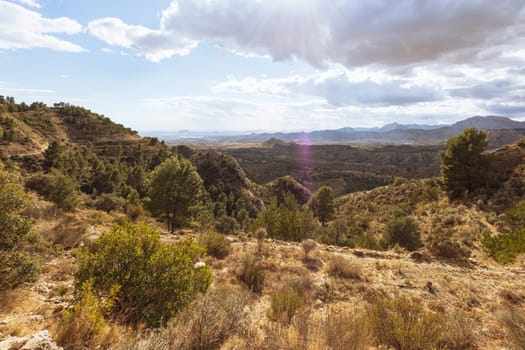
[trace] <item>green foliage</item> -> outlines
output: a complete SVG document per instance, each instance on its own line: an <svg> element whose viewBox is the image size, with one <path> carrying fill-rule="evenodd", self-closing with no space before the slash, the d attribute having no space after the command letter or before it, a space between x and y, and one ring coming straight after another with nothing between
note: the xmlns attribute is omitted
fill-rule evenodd
<svg viewBox="0 0 525 350"><path fill-rule="evenodd" d="M505 213L504 220L507 225L513 230L518 230L525 229L525 200L519 202L511 209Z"/></svg>
<svg viewBox="0 0 525 350"><path fill-rule="evenodd" d="M421 247L421 240L416 221L412 218L408 216L397 216L386 223L384 238L388 246L391 247L397 244L398 245L412 251Z"/></svg>
<svg viewBox="0 0 525 350"><path fill-rule="evenodd" d="M294 315L295 315L297 311L302 305L302 301L301 297L298 292L292 289L286 289L275 292L271 297L270 309L268 310L267 315L270 319L274 321L278 321L282 322L286 324L290 324Z"/></svg>
<svg viewBox="0 0 525 350"><path fill-rule="evenodd" d="M21 252L8 251L0 250L0 291L15 288L27 282L37 282L40 272L40 263L36 256L32 254Z"/></svg>
<svg viewBox="0 0 525 350"><path fill-rule="evenodd" d="M497 261L503 264L512 263L519 254L525 253L525 201L520 201L511 209L505 213L504 218L505 222L509 227L511 231L510 233L503 233L497 236L488 236L483 239L482 242L483 247L487 253Z"/></svg>
<svg viewBox="0 0 525 350"><path fill-rule="evenodd" d="M486 156L482 154L485 150L487 146L487 133L483 131L478 131L475 127L465 129L463 133L454 136L447 140L447 146L446 150L440 153L441 161L441 172L443 179L443 186L451 198L457 198L462 196L465 192L469 193L486 184L486 167L487 165Z"/></svg>
<svg viewBox="0 0 525 350"><path fill-rule="evenodd" d="M133 324L144 323L151 326L156 326L166 321L194 299L197 293L206 291L211 281L211 272L207 266L195 266L196 262L204 256L205 249L197 245L190 239L182 240L170 245L161 242L159 234L156 230L145 225L136 226L128 223L121 226L116 226L107 234L94 241L91 246L84 249L78 253L79 269L76 275L76 285L78 290L88 280L93 280L93 292L97 297L104 298L114 296L115 302L111 312L120 319Z"/></svg>
<svg viewBox="0 0 525 350"><path fill-rule="evenodd" d="M334 194L332 188L328 186L321 186L312 197L309 204L314 216L318 218L324 227L326 222L333 219L335 213L334 200Z"/></svg>
<svg viewBox="0 0 525 350"><path fill-rule="evenodd" d="M48 170L56 166L60 156L62 156L64 152L64 148L62 144L61 144L57 141L52 141L44 153L44 159L43 164L42 164L45 170Z"/></svg>
<svg viewBox="0 0 525 350"><path fill-rule="evenodd" d="M216 230L224 234L234 234L237 229L238 231L239 225L235 218L229 216L223 215L217 219L215 226Z"/></svg>
<svg viewBox="0 0 525 350"><path fill-rule="evenodd" d="M164 218L168 225L168 229L172 232L178 227L186 223L192 215L192 209L199 204L200 197L203 191L203 182L196 170L189 160L172 157L161 164L154 169L148 181L148 194L151 199L150 204L150 208L154 215Z"/></svg>
<svg viewBox="0 0 525 350"><path fill-rule="evenodd" d="M506 234L502 234L492 237L487 237L481 241L486 252L497 261L503 264L512 263L518 255L525 252L525 230L518 231Z"/></svg>
<svg viewBox="0 0 525 350"><path fill-rule="evenodd" d="M25 209L27 209L28 199L19 175L16 170L6 171L0 163L0 290L14 288L25 282L31 282L35 281L39 273L39 265L37 260L34 256L23 251L25 247L29 242L30 234L32 226L28 217L22 214Z"/></svg>
<svg viewBox="0 0 525 350"><path fill-rule="evenodd" d="M230 244L224 235L213 232L202 234L199 238L198 243L206 248L207 254L217 258L222 259L226 257L230 252Z"/></svg>
<svg viewBox="0 0 525 350"><path fill-rule="evenodd" d="M264 270L259 263L254 257L246 256L243 259L238 275L239 279L247 286L249 290L255 293L261 293L263 289L264 285L265 278L265 274Z"/></svg>
<svg viewBox="0 0 525 350"><path fill-rule="evenodd" d="M439 196L439 194L441 190L436 180L434 179L425 179L423 183L423 191L422 198L430 202L438 200Z"/></svg>
<svg viewBox="0 0 525 350"><path fill-rule="evenodd" d="M255 227L266 227L269 237L290 241L300 241L311 236L316 227L315 220L311 211L307 210L302 211L295 198L291 193L285 194L283 203L278 204L276 198L272 201L265 211L260 214L255 224Z"/></svg>
<svg viewBox="0 0 525 350"><path fill-rule="evenodd" d="M112 308L113 299L109 298L104 302L93 293L93 282L89 280L83 283L80 288L78 299L74 304L73 308L64 312L64 318L57 333L57 340L59 344L68 348L95 348L107 326L107 322L104 315L108 309Z"/></svg>
<svg viewBox="0 0 525 350"><path fill-rule="evenodd" d="M49 196L49 200L55 203L57 207L65 210L70 211L74 209L78 206L79 202L78 195L78 191L76 182L69 177L54 169L52 172L53 177L50 190Z"/></svg>
<svg viewBox="0 0 525 350"><path fill-rule="evenodd" d="M105 193L107 194L103 194L96 199L95 204L96 209L106 211L109 215L110 211L121 210L125 203L125 200L117 195L113 194Z"/></svg>

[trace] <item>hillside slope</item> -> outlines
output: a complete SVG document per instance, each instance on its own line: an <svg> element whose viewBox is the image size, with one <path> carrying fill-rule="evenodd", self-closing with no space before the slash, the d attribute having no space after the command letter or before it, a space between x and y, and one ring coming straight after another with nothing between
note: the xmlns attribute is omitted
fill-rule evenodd
<svg viewBox="0 0 525 350"><path fill-rule="evenodd" d="M35 103L25 108L18 105L10 108L6 105L0 106L0 126L4 132L0 140L0 148L7 156L20 155L29 155L40 151L53 141L58 141L68 143L86 143L90 142L94 144L137 141L141 139L136 132L113 122L108 118L81 107L60 103L50 107L39 103Z"/></svg>

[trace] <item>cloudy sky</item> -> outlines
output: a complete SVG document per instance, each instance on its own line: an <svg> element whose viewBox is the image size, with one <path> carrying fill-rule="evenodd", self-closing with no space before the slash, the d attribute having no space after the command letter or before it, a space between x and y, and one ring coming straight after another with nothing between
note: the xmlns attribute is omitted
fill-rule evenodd
<svg viewBox="0 0 525 350"><path fill-rule="evenodd" d="M380 126L394 121L404 123L449 123L475 115L502 115L525 121L525 1L519 0L196 0L0 0L0 95L14 96L18 101L68 102L84 106L140 131L214 130L307 130L359 126Z"/></svg>

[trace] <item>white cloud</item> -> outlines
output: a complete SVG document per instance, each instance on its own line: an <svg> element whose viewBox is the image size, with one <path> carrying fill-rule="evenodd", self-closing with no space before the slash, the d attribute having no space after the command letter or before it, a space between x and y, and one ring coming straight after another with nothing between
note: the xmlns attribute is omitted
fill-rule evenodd
<svg viewBox="0 0 525 350"><path fill-rule="evenodd" d="M197 44L197 42L186 38L171 32L150 29L139 25L129 25L117 18L103 18L92 21L88 23L88 29L89 33L103 41L107 44L135 50L147 59L153 62L158 62L163 59L170 58L176 55L188 55Z"/></svg>
<svg viewBox="0 0 525 350"><path fill-rule="evenodd" d="M41 6L37 1L31 0L14 0L19 3L20 3L29 7L37 8L41 8Z"/></svg>
<svg viewBox="0 0 525 350"><path fill-rule="evenodd" d="M38 47L51 49L60 51L77 52L85 51L82 47L71 42L59 38L49 33L64 34L76 34L82 32L82 26L76 21L69 18L63 17L51 19L43 17L38 13L10 2L0 0L0 49L12 50L17 49L26 49Z"/></svg>
<svg viewBox="0 0 525 350"><path fill-rule="evenodd" d="M422 82L414 81L385 74L381 72L367 72L362 70L350 71L342 68L318 72L307 77L296 75L279 79L259 79L251 77L240 80L230 77L227 81L220 83L213 87L214 92L233 92L253 94L289 95L297 94L324 98L327 103L333 106L358 105L378 106L383 105L403 105L442 99L442 94L430 84L426 85Z"/></svg>
<svg viewBox="0 0 525 350"><path fill-rule="evenodd" d="M414 0L384 1L354 0L331 1L321 0L260 0L256 1L236 0L175 0L161 13L160 28L156 30L126 24L117 19L102 19L89 23L93 34L111 45L137 49L144 56L157 60L187 53L201 41L211 43L245 56L267 56L277 60L300 59L318 67L328 63L338 63L350 67L378 64L394 66L436 61L453 62L493 61L508 52L517 52L511 58L524 60L519 50L525 45L525 3L521 0L480 0L456 2L448 0Z"/></svg>

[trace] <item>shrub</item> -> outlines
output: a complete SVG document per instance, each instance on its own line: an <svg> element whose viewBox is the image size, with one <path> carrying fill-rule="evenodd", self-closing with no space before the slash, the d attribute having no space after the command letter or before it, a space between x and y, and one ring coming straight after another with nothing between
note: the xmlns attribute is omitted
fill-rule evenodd
<svg viewBox="0 0 525 350"><path fill-rule="evenodd" d="M428 249L434 256L442 258L455 260L460 261L466 260L470 257L471 251L461 243L453 239L450 235L451 234L443 233L437 235L430 240L428 244Z"/></svg>
<svg viewBox="0 0 525 350"><path fill-rule="evenodd" d="M12 289L26 282L32 282L36 280L39 272L39 267L38 260L29 253L23 252L35 242L31 242L32 230L31 222L27 216L22 214L28 208L28 198L23 186L18 172L12 169L9 171L4 170L3 166L0 162L0 290Z"/></svg>
<svg viewBox="0 0 525 350"><path fill-rule="evenodd" d="M216 258L221 259L225 258L230 252L230 244L224 235L218 233L210 232L212 233L202 234L199 238L199 244L205 247L207 251L207 254Z"/></svg>
<svg viewBox="0 0 525 350"><path fill-rule="evenodd" d="M124 199L114 194L110 193L106 193L99 196L94 203L97 210L101 210L107 212L109 215L111 211L119 210L123 207L125 203Z"/></svg>
<svg viewBox="0 0 525 350"><path fill-rule="evenodd" d="M106 298L110 295L115 294L115 302L111 312L123 321L135 324L142 323L152 326L156 326L168 320L193 300L197 293L205 291L210 285L211 275L209 268L205 266L195 266L196 262L204 255L205 250L194 243L192 239L182 240L170 245L161 242L159 234L156 230L145 225L136 226L125 222L123 226L115 226L110 233L101 237L78 253L79 269L75 277L77 290L88 280L93 280L93 292L97 297Z"/></svg>
<svg viewBox="0 0 525 350"><path fill-rule="evenodd" d="M144 209L142 205L140 204L135 204L129 203L125 206L125 210L128 217L131 221L135 222L136 220L144 215Z"/></svg>
<svg viewBox="0 0 525 350"><path fill-rule="evenodd" d="M235 218L229 216L223 215L217 221L215 225L215 228L220 232L226 234L234 234L236 230L237 230L241 227L240 226L236 220Z"/></svg>
<svg viewBox="0 0 525 350"><path fill-rule="evenodd" d="M438 314L425 310L422 304L410 300L406 298L401 298L390 300L380 300L375 304L370 306L367 315L369 324L372 332L380 344L395 348L401 350L423 350L435 348L441 339L443 332L443 318Z"/></svg>
<svg viewBox="0 0 525 350"><path fill-rule="evenodd" d="M325 322L323 326L325 341L327 345L334 349L363 350L371 348L372 338L366 323L362 315L357 314L351 310L345 310L340 308L330 307L327 311Z"/></svg>
<svg viewBox="0 0 525 350"><path fill-rule="evenodd" d="M504 327L506 331L507 338L511 345L513 349L525 349L525 316L519 308L507 306L499 315L498 320Z"/></svg>
<svg viewBox="0 0 525 350"><path fill-rule="evenodd" d="M236 334L242 334L247 327L247 323L249 311L246 307L250 302L250 298L247 293L227 287L221 287L212 290L202 297L197 299L178 315L168 326L165 330L160 332L157 336L163 344L171 344L171 349L192 350L208 350L219 349L224 342L230 337Z"/></svg>
<svg viewBox="0 0 525 350"><path fill-rule="evenodd" d="M35 256L27 253L19 252L10 252L0 251L0 291L15 288L25 283L32 282L36 282L40 273L40 262Z"/></svg>
<svg viewBox="0 0 525 350"><path fill-rule="evenodd" d="M254 257L244 256L238 275L239 279L247 286L249 290L255 293L260 293L263 289L265 277L265 273L263 269Z"/></svg>
<svg viewBox="0 0 525 350"><path fill-rule="evenodd" d="M418 249L421 245L421 241L416 221L412 218L407 216L400 216L392 219L386 224L385 239L388 246L391 247L397 244L411 251Z"/></svg>
<svg viewBox="0 0 525 350"><path fill-rule="evenodd" d="M481 241L486 252L497 261L503 264L505 264L513 262L518 254L525 252L525 229L514 233L502 234L492 237L487 237Z"/></svg>
<svg viewBox="0 0 525 350"><path fill-rule="evenodd" d="M341 278L345 278L360 279L362 274L362 270L361 266L351 262L347 259L339 255L334 255L330 260L328 266L328 274L331 276Z"/></svg>
<svg viewBox="0 0 525 350"><path fill-rule="evenodd" d="M275 321L279 321L286 324L290 324L293 317L302 304L302 299L298 292L294 290L282 290L274 293L271 297L271 301L270 308L267 313L267 315L271 320Z"/></svg>
<svg viewBox="0 0 525 350"><path fill-rule="evenodd" d="M93 285L92 281L87 281L82 284L78 300L74 305L72 309L64 312L64 317L57 332L56 339L59 344L67 348L94 348L104 342L104 338L108 337L109 329L106 319L104 317L104 310L111 306L111 299L105 304L98 297L93 294ZM105 339L106 343L110 339Z"/></svg>
<svg viewBox="0 0 525 350"><path fill-rule="evenodd" d="M302 249L303 247L304 256L304 260L306 260L309 258L309 254L317 248L317 244L314 240L310 239L306 239L308 240L303 240L301 243Z"/></svg>

